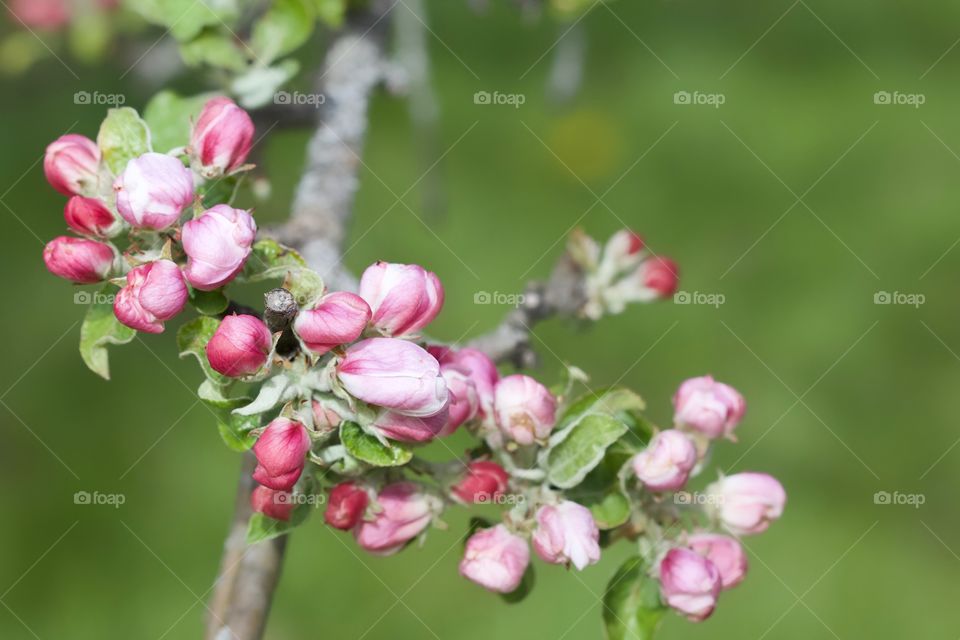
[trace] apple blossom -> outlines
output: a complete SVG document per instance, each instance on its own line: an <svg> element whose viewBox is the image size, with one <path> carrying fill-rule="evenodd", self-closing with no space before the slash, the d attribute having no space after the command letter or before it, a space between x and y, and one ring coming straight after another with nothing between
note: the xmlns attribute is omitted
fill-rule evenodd
<svg viewBox="0 0 960 640"><path fill-rule="evenodd" d="M674 396L673 403L675 408L674 421L677 426L697 432L710 438L731 437L733 431L741 420L746 410L746 403L740 393L728 385L715 381L710 375L688 379L681 384Z"/></svg>
<svg viewBox="0 0 960 640"><path fill-rule="evenodd" d="M190 141L190 149L194 158L203 169L202 173L207 177L213 177L232 172L244 163L251 148L255 131L253 122L248 114L227 97L217 97L206 102L192 130Z"/></svg>
<svg viewBox="0 0 960 640"><path fill-rule="evenodd" d="M253 450L258 462L252 478L260 484L275 490L286 491L290 490L299 478L305 465L305 457L311 446L309 434L305 426L299 422L285 418L278 417L269 424L253 446Z"/></svg>
<svg viewBox="0 0 960 640"><path fill-rule="evenodd" d="M44 173L51 186L64 195L73 195L93 192L98 182L98 173L101 154L96 142L78 134L66 134L47 146L44 159Z"/></svg>
<svg viewBox="0 0 960 640"><path fill-rule="evenodd" d="M684 615L691 621L699 622L710 616L715 608L722 584L720 571L710 560L689 549L675 548L667 552L658 567L662 593L668 605Z"/></svg>
<svg viewBox="0 0 960 640"><path fill-rule="evenodd" d="M205 351L209 364L216 371L228 377L242 377L256 373L266 362L272 347L272 336L268 328L260 319L250 315L238 315L234 314L224 317L205 347Z"/></svg>
<svg viewBox="0 0 960 640"><path fill-rule="evenodd" d="M122 224L107 207L98 199L79 196L72 196L64 207L64 217L67 224L74 231L82 235L105 237L113 236Z"/></svg>
<svg viewBox="0 0 960 640"><path fill-rule="evenodd" d="M652 438L646 449L633 458L632 465L637 476L646 487L653 491L673 491L683 487L697 462L697 450L693 442L684 434L678 430L667 430L658 433Z"/></svg>
<svg viewBox="0 0 960 640"><path fill-rule="evenodd" d="M481 460L468 463L465 476L455 485L451 489L451 493L465 503L480 503L491 502L502 496L507 489L509 480L509 476L502 466L492 461Z"/></svg>
<svg viewBox="0 0 960 640"><path fill-rule="evenodd" d="M741 545L736 539L724 535L708 533L699 533L687 537L687 543L691 549L710 560L717 568L721 575L722 589L729 589L737 585L745 578L747 570L747 560L746 555Z"/></svg>
<svg viewBox="0 0 960 640"><path fill-rule="evenodd" d="M128 162L127 166L114 183L113 187L116 194L116 205L121 216L133 227L158 230L167 228L178 221L183 211L194 200L194 187L193 174L178 158L158 153L148 152Z"/></svg>
<svg viewBox="0 0 960 640"><path fill-rule="evenodd" d="M114 313L118 320L125 325L139 331L150 333L161 333L164 329L164 322L180 313L188 300L188 291L179 267L171 260L159 260L142 265L131 270L126 277L127 284L117 293L114 303Z"/></svg>
<svg viewBox="0 0 960 640"><path fill-rule="evenodd" d="M369 496L367 491L352 482L343 482L330 489L328 504L324 516L325 521L331 526L343 530L349 530L355 527L361 520L369 502Z"/></svg>
<svg viewBox="0 0 960 640"><path fill-rule="evenodd" d="M361 276L359 292L369 305L372 312L371 322L383 335L398 336L415 333L431 322L439 312L444 302L444 290L437 276L417 265L397 264L380 261L367 268Z"/></svg>
<svg viewBox="0 0 960 640"><path fill-rule="evenodd" d="M43 258L48 271L60 277L81 284L90 284L103 281L108 277L113 266L116 253L111 245L87 239L60 236L48 242L43 251Z"/></svg>
<svg viewBox="0 0 960 640"><path fill-rule="evenodd" d="M221 204L204 211L199 217L184 223L182 233L183 248L188 258L185 274L192 287L206 291L216 289L230 282L243 267L251 252L257 229L255 222L247 211Z"/></svg>
<svg viewBox="0 0 960 640"><path fill-rule="evenodd" d="M556 400L546 387L527 375L515 374L502 379L495 385L494 410L497 424L504 436L522 445L529 445L538 440L543 441L548 437L555 424L556 416Z"/></svg>
<svg viewBox="0 0 960 640"><path fill-rule="evenodd" d="M252 509L257 512L277 520L285 521L289 521L292 512L296 505L293 503L291 492L274 490L264 486L257 486L251 493L250 501Z"/></svg>
<svg viewBox="0 0 960 640"><path fill-rule="evenodd" d="M711 499L707 502L714 514L727 529L737 535L747 535L760 533L766 530L771 522L777 519L782 515L786 500L786 494L781 484L773 477L765 473L745 472L724 477L709 486L706 491Z"/></svg>
<svg viewBox="0 0 960 640"><path fill-rule="evenodd" d="M405 415L396 411L383 410L371 426L383 436L390 439L405 442L427 442L441 435L449 420L449 414L448 405L444 405L439 412L431 416L417 416Z"/></svg>
<svg viewBox="0 0 960 640"><path fill-rule="evenodd" d="M532 539L534 548L540 558L549 563L558 564L571 564L580 570L600 560L599 530L589 509L572 501L563 501L558 504L542 506L536 513L537 528Z"/></svg>
<svg viewBox="0 0 960 640"><path fill-rule="evenodd" d="M476 416L479 410L479 399L475 384L466 371L455 365L441 365L440 370L449 391L449 418L440 435L449 435L455 432L460 425Z"/></svg>
<svg viewBox="0 0 960 640"><path fill-rule="evenodd" d="M476 391L478 402L478 415L483 416L492 415L493 411L494 388L500 377L495 363L483 352L472 348L455 349L439 346L432 346L427 350L438 359L442 369L446 367L455 367L459 370L466 372Z"/></svg>
<svg viewBox="0 0 960 640"><path fill-rule="evenodd" d="M300 311L294 323L294 330L306 347L315 353L322 354L339 345L352 342L360 337L369 321L371 314L369 307L363 299L355 294L347 292L335 292L324 296L310 309Z"/></svg>
<svg viewBox="0 0 960 640"><path fill-rule="evenodd" d="M426 494L420 485L405 481L387 485L377 494L375 512L371 520L362 520L354 529L354 535L359 545L364 549L377 555L389 555L396 552L426 529L441 506L436 497Z"/></svg>
<svg viewBox="0 0 960 640"><path fill-rule="evenodd" d="M391 338L371 338L355 344L348 348L337 368L338 379L348 393L365 402L387 408L409 416L420 417L434 416L443 409L448 400L448 391L437 360L423 349L409 341Z"/></svg>
<svg viewBox="0 0 960 640"><path fill-rule="evenodd" d="M519 536L510 532L502 523L493 527L480 530L473 534L467 541L464 556L459 565L459 571L461 575L491 591L501 593L510 593L518 588L529 564L530 554L527 542Z"/></svg>

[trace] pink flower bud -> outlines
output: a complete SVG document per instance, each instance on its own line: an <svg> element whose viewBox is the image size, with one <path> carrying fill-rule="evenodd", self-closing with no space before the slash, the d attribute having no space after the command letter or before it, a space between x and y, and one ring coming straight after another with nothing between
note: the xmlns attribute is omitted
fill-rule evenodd
<svg viewBox="0 0 960 640"><path fill-rule="evenodd" d="M177 222L182 212L194 199L193 173L177 158L163 154L150 152L131 160L114 183L117 207L121 216L133 227L159 230L167 228Z"/></svg>
<svg viewBox="0 0 960 640"><path fill-rule="evenodd" d="M731 537L717 534L699 533L689 537L687 541L691 549L710 560L720 572L722 588L729 589L737 585L745 578L747 570L747 559L743 549L739 542Z"/></svg>
<svg viewBox="0 0 960 640"><path fill-rule="evenodd" d="M43 252L43 258L47 268L53 274L65 279L82 284L96 283L104 280L109 276L115 257L115 252L111 245L90 240L65 236L60 236L47 243Z"/></svg>
<svg viewBox="0 0 960 640"><path fill-rule="evenodd" d="M665 257L652 257L642 263L637 273L644 288L653 293L653 297L666 298L672 296L677 290L679 279L679 266L672 260Z"/></svg>
<svg viewBox="0 0 960 640"><path fill-rule="evenodd" d="M382 489L376 498L377 510L372 520L362 520L354 530L354 535L359 545L364 549L377 555L389 555L399 550L408 542L425 530L440 507L437 499L423 492L420 486L411 482L397 482Z"/></svg>
<svg viewBox="0 0 960 640"><path fill-rule="evenodd" d="M250 500L252 509L257 512L277 520L288 521L295 506L290 493L286 491L278 491L262 486L257 486L251 494Z"/></svg>
<svg viewBox="0 0 960 640"><path fill-rule="evenodd" d="M733 388L725 384L717 382L710 376L703 376L689 379L682 383L672 399L675 409L674 420L677 425L700 433L710 438L729 437L742 418L746 410L746 405L742 396Z"/></svg>
<svg viewBox="0 0 960 640"><path fill-rule="evenodd" d="M328 504L324 516L325 520L330 526L343 530L349 530L355 527L361 520L366 510L369 501L369 497L366 491L351 482L344 482L337 485L330 491Z"/></svg>
<svg viewBox="0 0 960 640"><path fill-rule="evenodd" d="M662 593L668 605L684 615L690 620L696 622L702 621L711 615L715 607L721 588L721 576L719 570L711 561L690 549L674 548L669 551L661 561L659 567L659 575Z"/></svg>
<svg viewBox="0 0 960 640"><path fill-rule="evenodd" d="M647 488L653 491L673 491L683 487L697 462L697 451L695 445L688 437L678 430L666 430L655 435L645 450L634 457L632 464L636 475Z"/></svg>
<svg viewBox="0 0 960 640"><path fill-rule="evenodd" d="M454 433L460 425L476 416L479 410L479 398L475 384L466 371L456 365L441 365L441 373L446 383L449 393L449 420L439 435L445 436Z"/></svg>
<svg viewBox="0 0 960 640"><path fill-rule="evenodd" d="M479 416L493 415L494 388L499 380L499 373L493 361L485 354L477 349L467 348L456 350L444 347L434 346L427 349L440 362L442 370L445 366L452 366L466 372L475 387L479 404Z"/></svg>
<svg viewBox="0 0 960 640"><path fill-rule="evenodd" d="M207 344L205 350L208 362L215 371L230 377L242 377L256 373L266 362L272 347L272 336L268 328L260 319L250 315L231 315L224 318Z"/></svg>
<svg viewBox="0 0 960 640"><path fill-rule="evenodd" d="M510 593L519 587L530 560L529 547L524 539L512 533L501 523L493 527L481 530L473 534L467 542L463 559L458 568L461 575L491 591L499 593Z"/></svg>
<svg viewBox="0 0 960 640"><path fill-rule="evenodd" d="M359 293L368 303L372 311L372 324L385 335L396 336L415 333L431 322L439 312L444 302L444 290L437 276L417 265L395 264L380 261L367 268L361 278Z"/></svg>
<svg viewBox="0 0 960 640"><path fill-rule="evenodd" d="M358 343L348 348L344 357L337 368L338 377L342 385L350 394L363 401L390 409L409 416L421 417L434 416L443 409L448 400L447 388L436 359L419 346L408 341L390 338L371 338Z"/></svg>
<svg viewBox="0 0 960 640"><path fill-rule="evenodd" d="M190 144L192 154L203 168L203 172L206 177L215 177L232 171L244 163L251 148L254 134L254 125L249 115L228 98L218 97L210 100L205 104L192 130Z"/></svg>
<svg viewBox="0 0 960 640"><path fill-rule="evenodd" d="M549 563L558 564L573 564L579 571L600 560L599 530L589 509L572 501L563 501L556 505L545 505L536 512L537 528L532 539L534 548L540 558Z"/></svg>
<svg viewBox="0 0 960 640"><path fill-rule="evenodd" d="M221 204L204 211L202 216L184 223L182 233L183 248L188 257L185 273L190 284L196 288L205 291L213 290L230 282L243 267L252 250L257 228L252 216L246 211Z"/></svg>
<svg viewBox="0 0 960 640"><path fill-rule="evenodd" d="M305 464L305 456L312 446L307 428L299 422L283 418L276 418L266 428L253 447L258 464L253 474L253 479L262 485L280 491L289 491L300 477Z"/></svg>
<svg viewBox="0 0 960 640"><path fill-rule="evenodd" d="M497 425L505 436L522 445L531 445L536 440L546 440L555 424L556 412L556 400L547 388L532 378L518 373L502 379L495 385L494 408Z"/></svg>
<svg viewBox="0 0 960 640"><path fill-rule="evenodd" d="M312 407L314 422L314 427L316 431L322 433L327 431L331 431L339 427L342 418L339 414L329 407L324 406L321 402L313 401Z"/></svg>
<svg viewBox="0 0 960 640"><path fill-rule="evenodd" d="M432 416L421 417L406 415L393 411L383 411L373 423L373 427L385 437L393 440L405 442L427 442L441 435L449 419L449 411L446 404L438 413Z"/></svg>
<svg viewBox="0 0 960 640"><path fill-rule="evenodd" d="M459 482L451 488L451 492L458 498L466 503L487 503L497 499L507 490L509 479L507 472L497 463L490 461L474 461L468 465L466 474Z"/></svg>
<svg viewBox="0 0 960 640"><path fill-rule="evenodd" d="M310 310L300 311L294 323L294 330L309 350L321 355L339 345L352 342L361 336L370 318L371 312L366 302L360 297L352 293L344 292L335 292L325 296Z"/></svg>
<svg viewBox="0 0 960 640"><path fill-rule="evenodd" d="M93 192L98 182L98 174L100 158L100 152L95 142L79 134L66 134L47 146L44 161L44 173L51 186L64 195L71 195Z"/></svg>
<svg viewBox="0 0 960 640"><path fill-rule="evenodd" d="M127 283L117 294L114 303L114 313L118 320L125 325L139 331L150 333L161 333L164 329L164 321L171 319L183 309L188 297L188 291L179 267L171 260L158 260L132 269L126 276Z"/></svg>
<svg viewBox="0 0 960 640"><path fill-rule="evenodd" d="M120 223L109 209L99 200L80 196L73 196L68 201L64 210L64 217L68 226L79 234L92 236L107 237L114 235L120 226Z"/></svg>
<svg viewBox="0 0 960 640"><path fill-rule="evenodd" d="M710 504L714 513L729 531L737 535L757 534L766 530L771 522L781 517L786 501L786 494L781 484L772 476L762 473L747 472L724 477L707 488L707 492L711 497Z"/></svg>

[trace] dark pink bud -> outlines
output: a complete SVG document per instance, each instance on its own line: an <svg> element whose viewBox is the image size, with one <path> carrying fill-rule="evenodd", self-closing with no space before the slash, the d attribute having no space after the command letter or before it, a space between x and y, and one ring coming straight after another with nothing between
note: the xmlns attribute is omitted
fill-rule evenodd
<svg viewBox="0 0 960 640"><path fill-rule="evenodd" d="M258 486L252 491L250 502L254 511L262 514L277 520L288 521L295 506L290 493L286 491L277 491L264 486Z"/></svg>
<svg viewBox="0 0 960 640"><path fill-rule="evenodd" d="M164 329L164 321L171 319L183 309L188 297L188 291L179 267L170 260L159 260L132 269L127 275L127 284L118 292L114 304L114 312L118 320L125 325L140 331L150 333L161 333Z"/></svg>
<svg viewBox="0 0 960 640"><path fill-rule="evenodd" d="M677 290L679 279L679 268L673 260L665 257L653 257L643 262L638 272L639 277L644 287L655 293L657 297L666 298L672 296Z"/></svg>
<svg viewBox="0 0 960 640"><path fill-rule="evenodd" d="M214 370L224 375L232 377L241 377L256 373L266 362L272 347L272 336L268 328L260 319L250 315L232 315L224 318L205 348L209 363Z"/></svg>
<svg viewBox="0 0 960 640"><path fill-rule="evenodd" d="M281 491L289 491L300 477L305 464L305 456L311 445L309 434L305 426L298 422L284 418L276 418L270 423L254 445L253 451L258 461L258 465L253 474L253 479L264 486Z"/></svg>
<svg viewBox="0 0 960 640"><path fill-rule="evenodd" d="M46 266L51 273L65 279L82 284L90 284L103 281L109 276L115 257L114 249L110 245L87 239L59 236L48 243L44 248L43 257Z"/></svg>
<svg viewBox="0 0 960 640"><path fill-rule="evenodd" d="M371 313L368 305L360 296L346 292L335 292L325 296L311 309L299 312L294 324L294 330L308 348L318 354L324 353L339 345L352 342L360 337L370 319Z"/></svg>
<svg viewBox="0 0 960 640"><path fill-rule="evenodd" d="M468 503L487 503L497 499L506 491L509 480L507 472L497 463L490 461L477 461L469 463L466 475L456 485L451 488L451 492L462 501Z"/></svg>
<svg viewBox="0 0 960 640"><path fill-rule="evenodd" d="M81 196L73 196L68 200L64 210L64 218L69 227L78 233L83 235L104 237L113 236L121 224L113 214L100 200Z"/></svg>
<svg viewBox="0 0 960 640"><path fill-rule="evenodd" d="M44 162L44 170L46 178L53 188L66 195L82 194L92 192L98 183L98 172L100 157L100 152L95 142L84 136L76 134L65 134L46 147Z"/></svg>
<svg viewBox="0 0 960 640"><path fill-rule="evenodd" d="M369 501L369 497L366 491L351 482L344 482L337 485L330 491L328 504L324 516L325 520L330 526L343 530L349 530L355 527L363 517Z"/></svg>
<svg viewBox="0 0 960 640"><path fill-rule="evenodd" d="M217 97L208 101L203 108L192 131L190 145L192 154L203 168L202 173L207 177L215 177L232 171L244 163L253 143L254 125L249 115L227 97Z"/></svg>

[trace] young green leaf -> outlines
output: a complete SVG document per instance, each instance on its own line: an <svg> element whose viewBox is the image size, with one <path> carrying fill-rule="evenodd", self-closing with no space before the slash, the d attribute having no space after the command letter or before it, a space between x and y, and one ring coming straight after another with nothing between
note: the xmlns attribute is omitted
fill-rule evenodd
<svg viewBox="0 0 960 640"><path fill-rule="evenodd" d="M109 379L109 362L107 350L107 344L126 344L133 340L136 335L136 331L120 323L114 315L112 304L107 301L112 299L113 287L108 287L97 293L87 312L82 325L81 330L79 347L82 359L89 369L105 379Z"/></svg>
<svg viewBox="0 0 960 640"><path fill-rule="evenodd" d="M196 289L191 289L189 299L192 306L200 313L207 316L216 316L226 310L229 304L229 301L220 289L209 291L203 291Z"/></svg>
<svg viewBox="0 0 960 640"><path fill-rule="evenodd" d="M645 403L641 397L629 389L618 387L612 387L594 392L588 392L569 405L559 420L556 431L560 432L586 415L592 413L602 413L610 415L631 411L642 411L645 407Z"/></svg>
<svg viewBox="0 0 960 640"><path fill-rule="evenodd" d="M603 595L603 618L607 640L651 640L666 609L660 599L659 584L646 574L646 566L639 556L634 556L627 559L610 580Z"/></svg>
<svg viewBox="0 0 960 640"><path fill-rule="evenodd" d="M206 93L188 97L182 97L170 90L165 90L156 94L148 103L144 110L143 119L149 127L151 134L152 147L163 154L172 149L188 145L192 123L199 115L204 104L217 94Z"/></svg>
<svg viewBox="0 0 960 640"><path fill-rule="evenodd" d="M311 504L300 504L294 508L288 521L277 520L260 513L254 513L249 520L246 539L246 543L250 545L277 537L286 534L300 525L307 519L313 509Z"/></svg>
<svg viewBox="0 0 960 640"><path fill-rule="evenodd" d="M590 471L600 463L604 456L606 449L627 432L627 426L617 419L605 414L589 414L580 419L555 443L551 437L551 446L544 454L543 461L547 471L547 477L551 484L561 488L570 488L579 484Z"/></svg>
<svg viewBox="0 0 960 640"><path fill-rule="evenodd" d="M247 260L240 277L244 280L250 282L257 282L270 279L282 279L290 272L296 273L307 268L306 262L297 252L278 243L271 239L262 239L254 243L251 254Z"/></svg>
<svg viewBox="0 0 960 640"><path fill-rule="evenodd" d="M180 358L193 355L197 358L206 377L214 384L223 385L228 383L229 379L212 369L207 359L205 349L207 344L221 322L217 319L209 316L201 316L182 325L177 335L177 342Z"/></svg>
<svg viewBox="0 0 960 640"><path fill-rule="evenodd" d="M380 442L375 436L368 434L355 422L346 421L341 424L340 433L341 442L351 456L358 460L374 466L386 467L403 465L410 461L413 455L410 450L397 443L387 445Z"/></svg>
<svg viewBox="0 0 960 640"><path fill-rule="evenodd" d="M114 175L121 173L129 161L151 150L151 140L150 131L146 123L133 108L127 107L109 109L107 116L102 123L97 138L97 143L102 155L103 161Z"/></svg>
<svg viewBox="0 0 960 640"><path fill-rule="evenodd" d="M259 64L266 65L301 46L311 35L315 25L316 15L313 0L275 0L269 10L254 24L251 39L251 47Z"/></svg>

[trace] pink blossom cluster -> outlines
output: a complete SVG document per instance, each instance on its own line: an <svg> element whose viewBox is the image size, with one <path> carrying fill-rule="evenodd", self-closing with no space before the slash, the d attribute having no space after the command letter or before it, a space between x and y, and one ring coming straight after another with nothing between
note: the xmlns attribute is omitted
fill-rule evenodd
<svg viewBox="0 0 960 640"><path fill-rule="evenodd" d="M77 236L59 236L47 244L42 255L51 273L81 285L110 281L122 286L115 299L114 312L119 322L140 332L161 333L165 323L182 311L192 291L210 291L225 286L237 276L250 256L257 229L250 212L223 204L204 208L196 190L205 182L242 169L251 147L254 128L249 115L227 98L214 98L207 102L193 126L188 147L165 154L151 151L131 159L116 176L110 171L96 142L78 134L66 134L47 146L43 169L50 186L68 197L64 212L65 223ZM190 166L185 165L181 151L190 160Z"/></svg>

